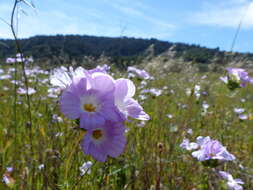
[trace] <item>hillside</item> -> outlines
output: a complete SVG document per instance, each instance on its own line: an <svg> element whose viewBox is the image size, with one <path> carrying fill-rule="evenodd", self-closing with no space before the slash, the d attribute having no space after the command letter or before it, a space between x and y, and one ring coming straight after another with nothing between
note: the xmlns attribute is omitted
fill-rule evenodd
<svg viewBox="0 0 253 190"><path fill-rule="evenodd" d="M69 35L59 35L55 36L37 36L21 40L21 45L25 55L32 55L35 59L37 63L50 65L52 66L64 64L92 66L98 62L106 62L114 64L119 68L124 69L130 65L142 64L143 66L150 69L159 67L169 71L180 71L186 68L196 67L200 71L214 70L219 70L220 66L228 65L232 65L250 68L253 67L253 54L247 53L232 53L221 51L217 48L213 49L208 48L197 45L192 45L181 43L173 43L164 41L160 41L156 39L142 39L122 37L121 38L99 37L91 36ZM0 61L4 62L5 58L15 55L14 40L4 40L4 39L0 41Z"/></svg>

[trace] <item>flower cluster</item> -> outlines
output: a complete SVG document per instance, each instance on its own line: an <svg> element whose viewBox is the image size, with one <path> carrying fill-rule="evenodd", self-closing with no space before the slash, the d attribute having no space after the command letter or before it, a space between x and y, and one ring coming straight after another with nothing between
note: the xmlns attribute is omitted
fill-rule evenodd
<svg viewBox="0 0 253 190"><path fill-rule="evenodd" d="M222 146L222 145L219 141L211 139L209 136L205 137L200 136L196 138L196 142L190 142L190 140L186 138L184 138L182 144L181 142L180 147L189 151L196 150L192 152L192 156L198 160L205 166L207 166L213 168L213 171L217 171L219 176L220 176L224 179L227 180L227 185L230 190L243 190L242 184L244 184L244 182L240 179L234 179L232 175L224 171L218 171L216 167L220 164L227 161L231 161L235 160L235 156L227 151L226 147Z"/></svg>
<svg viewBox="0 0 253 190"><path fill-rule="evenodd" d="M227 68L227 72L228 72L227 76L223 77L220 77L221 80L225 83L226 83L229 89L232 90L237 89L235 88L245 87L247 83L253 83L253 78L249 77L248 73L243 69L239 68Z"/></svg>
<svg viewBox="0 0 253 190"><path fill-rule="evenodd" d="M193 87L195 88L190 89L192 88L186 88L185 91L186 95L189 96L195 96L196 100L199 100L201 95L203 92L201 92L201 86L198 84L197 84ZM206 93L205 91L204 93Z"/></svg>
<svg viewBox="0 0 253 190"><path fill-rule="evenodd" d="M192 151L192 156L196 158L200 161L205 165L213 167L216 167L220 162L231 161L235 159L235 156L231 154L227 151L226 147L223 146L219 141L211 139L209 136L205 137L200 136L198 137L197 138L196 143L190 143L189 140L184 139L183 143L180 146L185 149L190 150L197 149L199 149L193 152Z"/></svg>
<svg viewBox="0 0 253 190"><path fill-rule="evenodd" d="M245 109L243 108L234 108L234 111L238 117L241 121L246 120L248 119L250 115L246 114L245 113Z"/></svg>
<svg viewBox="0 0 253 190"><path fill-rule="evenodd" d="M84 129L86 133L81 143L81 146L85 154L90 155L95 159L102 162L106 161L107 156L116 157L120 155L123 151L126 143L124 122L130 117L141 120L149 120L149 116L144 111L137 101L133 99L135 92L135 86L130 80L122 78L115 80L102 69L100 68L96 68L92 70L86 70L80 67L70 72L54 72L58 73L51 78L51 82L61 87L63 91L60 100L60 108L62 113L67 117L71 119L78 119L80 124L80 128Z"/></svg>
<svg viewBox="0 0 253 190"><path fill-rule="evenodd" d="M127 72L134 73L133 75L130 76L134 77L135 75L134 74L136 74L137 76L138 77L142 79L150 79L151 78L149 74L149 73L144 70L138 69L134 67L130 66L127 68L127 71L129 71Z"/></svg>
<svg viewBox="0 0 253 190"><path fill-rule="evenodd" d="M33 62L34 61L32 57L25 57L19 53L17 53L15 58L9 57L10 58L6 58L6 63L13 63L17 62L18 63L22 62L26 63Z"/></svg>
<svg viewBox="0 0 253 190"><path fill-rule="evenodd" d="M231 174L224 171L219 171L219 174L223 179L227 180L227 185L230 190L243 190L243 189L242 185L245 183L240 179L238 178L236 179L235 180Z"/></svg>

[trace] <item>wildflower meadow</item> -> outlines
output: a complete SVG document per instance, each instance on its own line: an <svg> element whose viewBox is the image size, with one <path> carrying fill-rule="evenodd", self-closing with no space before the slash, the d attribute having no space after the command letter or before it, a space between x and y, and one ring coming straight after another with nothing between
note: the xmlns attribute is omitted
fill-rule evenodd
<svg viewBox="0 0 253 190"><path fill-rule="evenodd" d="M171 72L160 75L139 65L132 65L123 70L112 64L95 64L92 69L82 65L74 66L67 64L52 66L38 64L30 55L24 55L16 38L17 53L0 63L0 180L0 190L10 189L23 190L95 190L99 189L112 190L134 189L167 190L253 190L253 75L244 68L227 67L223 72L202 72L190 73ZM33 6L24 0L20 0L15 3L23 3Z"/></svg>
<svg viewBox="0 0 253 190"><path fill-rule="evenodd" d="M91 70L86 70L82 67L76 68L62 66L49 71L31 63L25 66L29 84L29 90L25 89L21 73L18 72L15 80L13 65L1 65L1 137L1 172L3 179L1 183L1 189L137 189L226 189L233 184L232 189L252 188L252 137L250 128L253 118L251 106L252 96L252 87L250 82L231 91L228 84L220 80L220 75L214 73L190 75L171 74L164 78L150 74L144 78L136 72L131 71L122 73L107 66L101 66ZM29 122L29 116L27 112L26 95L28 92L31 102L32 126ZM14 84L17 84L17 102L14 107ZM240 78L230 82L241 82ZM14 116L14 108L16 112L16 120ZM237 177L241 180L234 181ZM16 66L21 69L20 65Z"/></svg>

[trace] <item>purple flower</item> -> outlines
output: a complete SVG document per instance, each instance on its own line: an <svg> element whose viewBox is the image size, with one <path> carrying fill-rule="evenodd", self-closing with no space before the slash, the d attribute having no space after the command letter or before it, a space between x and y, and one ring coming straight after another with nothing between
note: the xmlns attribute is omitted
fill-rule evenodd
<svg viewBox="0 0 253 190"><path fill-rule="evenodd" d="M224 77L220 77L221 80L225 83L226 83L229 89L233 90L237 88L246 86L247 83L249 83L253 84L253 78L249 77L247 72L243 69L239 68L227 68L228 75Z"/></svg>
<svg viewBox="0 0 253 190"><path fill-rule="evenodd" d="M193 131L190 127L187 131L188 134L191 135L193 134Z"/></svg>
<svg viewBox="0 0 253 190"><path fill-rule="evenodd" d="M6 75L2 75L0 76L0 80L11 79L13 77L11 75L7 74Z"/></svg>
<svg viewBox="0 0 253 190"><path fill-rule="evenodd" d="M8 167L7 166L6 171L11 173L11 171L12 173L14 169L13 168L13 167Z"/></svg>
<svg viewBox="0 0 253 190"><path fill-rule="evenodd" d="M61 89L65 89L67 87L71 84L74 78L83 77L85 76L84 72L86 71L81 67L79 67L76 69L74 71L72 67L69 68L69 71L66 67L62 66L59 68L57 68L53 70L53 72L50 77L50 83L54 86L60 87Z"/></svg>
<svg viewBox="0 0 253 190"><path fill-rule="evenodd" d="M80 119L80 127L87 129L94 127L99 126L104 124L105 120L115 121L122 121L118 110L114 104L114 91L115 89L114 82L110 76L105 74L100 73L102 74L94 76L89 76L89 78L78 78L73 81L65 90L62 95L60 99L60 105L62 113L66 116L71 119Z"/></svg>
<svg viewBox="0 0 253 190"><path fill-rule="evenodd" d="M230 190L243 190L243 187L241 185L245 183L240 179L239 178L235 179L234 179L232 175L224 171L219 171L219 175L224 179L227 180L227 185Z"/></svg>
<svg viewBox="0 0 253 190"><path fill-rule="evenodd" d="M234 112L238 114L240 114L246 111L245 110L244 108L234 108Z"/></svg>
<svg viewBox="0 0 253 190"><path fill-rule="evenodd" d="M57 98L60 93L60 92L59 88L49 88L47 92L48 92L48 97L53 98Z"/></svg>
<svg viewBox="0 0 253 190"><path fill-rule="evenodd" d="M131 81L127 79L119 79L115 81L115 103L117 107L124 116L126 118L129 116L136 119L143 120L148 120L150 119L148 115L144 112L142 107L137 101L132 98L134 96L135 92L135 86L132 81Z"/></svg>
<svg viewBox="0 0 253 190"><path fill-rule="evenodd" d="M208 104L205 102L203 102L202 107L206 112L209 107L209 104Z"/></svg>
<svg viewBox="0 0 253 190"><path fill-rule="evenodd" d="M192 152L192 156L196 158L200 161L213 160L230 161L235 159L234 155L230 154L227 150L226 147L222 146L222 145L219 141L210 139L210 137L205 138L201 137L202 138L197 139L197 143L200 145L200 149L196 151Z"/></svg>
<svg viewBox="0 0 253 190"><path fill-rule="evenodd" d="M81 144L81 146L85 154L90 155L95 159L101 162L105 162L107 160L107 156L116 157L120 155L124 150L125 145L126 143L125 130L124 126L120 123L115 123L108 121L106 121L103 125L97 126L88 130Z"/></svg>
<svg viewBox="0 0 253 190"><path fill-rule="evenodd" d="M110 70L110 66L109 66L106 64L105 64L101 66L99 65L94 69L90 70L90 73L99 72L106 73Z"/></svg>
<svg viewBox="0 0 253 190"><path fill-rule="evenodd" d="M184 138L182 143L180 145L181 148L188 150L193 150L199 148L199 145L197 143L191 142L190 143L189 139Z"/></svg>
<svg viewBox="0 0 253 190"><path fill-rule="evenodd" d="M15 63L16 61L16 59L14 58L6 58L6 63Z"/></svg>
<svg viewBox="0 0 253 190"><path fill-rule="evenodd" d="M131 66L127 68L128 72L132 72L136 74L137 74L137 76L143 79L150 79L150 77L149 72L148 74L145 70L141 70Z"/></svg>
<svg viewBox="0 0 253 190"><path fill-rule="evenodd" d="M59 68L57 68L53 70L53 72L50 77L50 83L54 86L62 88L60 89L64 89L67 87L72 83L74 79L79 78L88 77L92 78L91 76L94 74L101 73L106 74L106 72L109 66L98 66L94 69L89 70L85 70L85 69L81 67L77 67L75 70L71 67L70 66L68 70L66 67L62 66Z"/></svg>
<svg viewBox="0 0 253 190"><path fill-rule="evenodd" d="M54 86L61 87L59 88L64 89L72 83L72 80L67 71L67 68L63 66L54 70L52 75L50 77L50 83Z"/></svg>
<svg viewBox="0 0 253 190"><path fill-rule="evenodd" d="M152 88L148 91L153 95L156 96L156 97L161 95L163 91L160 89Z"/></svg>
<svg viewBox="0 0 253 190"><path fill-rule="evenodd" d="M79 168L79 169L81 173L80 175L82 176L87 173L87 174L91 174L91 168L93 164L91 161L87 161L89 162L84 162L82 166L80 167Z"/></svg>
<svg viewBox="0 0 253 190"><path fill-rule="evenodd" d="M241 87L244 87L245 86L247 82L249 82L250 77L249 77L247 72L243 69L239 68L227 68L228 74L229 74L228 76L230 80L239 82Z"/></svg>
<svg viewBox="0 0 253 190"><path fill-rule="evenodd" d="M240 120L247 120L248 119L248 115L244 114L240 114L239 117Z"/></svg>
<svg viewBox="0 0 253 190"><path fill-rule="evenodd" d="M196 140L196 142L199 146L203 146L204 145L212 139L208 136L206 137L198 136Z"/></svg>
<svg viewBox="0 0 253 190"><path fill-rule="evenodd" d="M106 74L107 67L100 67L90 70L86 70L82 68L78 68L74 71L72 67L68 70L63 66L60 70L56 70L51 78L51 83L62 88L63 92L60 98L60 108L62 113L67 117L71 119L80 119L80 127L86 130L87 132L81 144L84 153L90 155L95 159L102 162L106 161L107 156L116 157L122 153L126 144L124 121L130 117L142 120L148 120L149 116L144 111L137 101L133 99L135 92L135 86L129 79L122 79L114 80L110 75ZM48 92L54 92L54 89Z"/></svg>
<svg viewBox="0 0 253 190"><path fill-rule="evenodd" d="M45 165L44 164L40 164L38 167L39 170L41 170L45 168Z"/></svg>
<svg viewBox="0 0 253 190"><path fill-rule="evenodd" d="M195 85L194 90L194 95L195 95L197 99L199 99L201 94L200 93L200 89L201 89L200 85Z"/></svg>
<svg viewBox="0 0 253 190"><path fill-rule="evenodd" d="M222 76L221 75L220 80L227 84L228 82L228 77L226 76Z"/></svg>
<svg viewBox="0 0 253 190"><path fill-rule="evenodd" d="M128 78L130 78L130 79L135 77L136 75L132 73L128 73Z"/></svg>
<svg viewBox="0 0 253 190"><path fill-rule="evenodd" d="M30 95L36 93L36 90L30 87L28 88L28 92L26 89L20 87L19 89L18 87L17 93L23 95L27 93L27 91L29 96Z"/></svg>
<svg viewBox="0 0 253 190"><path fill-rule="evenodd" d="M6 63L13 63L17 62L18 63L22 62L26 63L33 62L34 61L32 57L27 57L29 58L24 57L24 55L22 55L20 53L16 54L16 57L14 58L8 57L10 58L6 58Z"/></svg>

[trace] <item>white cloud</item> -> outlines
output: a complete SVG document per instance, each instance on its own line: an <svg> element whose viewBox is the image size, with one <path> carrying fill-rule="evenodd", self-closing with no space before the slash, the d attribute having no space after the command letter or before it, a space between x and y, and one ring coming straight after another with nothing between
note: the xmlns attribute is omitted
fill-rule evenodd
<svg viewBox="0 0 253 190"><path fill-rule="evenodd" d="M118 12L117 16L120 21L124 23L124 31L123 35L136 37L147 38L156 38L165 40L173 36L178 28L179 27L174 24L162 17L159 12L155 11L149 4L144 1L138 1L134 3L128 0L116 0L112 3L111 1L107 0L102 0L105 2Z"/></svg>
<svg viewBox="0 0 253 190"><path fill-rule="evenodd" d="M25 11L27 11L28 15L21 15L19 22L19 29L18 36L22 38L38 35L71 34L82 34L104 36L119 36L123 35L125 36L149 38L153 37L161 39L167 39L173 35L177 27L159 16L159 12L154 11L149 5L143 1L139 1L131 4L128 0L116 0L112 2L108 0L97 0L101 3L106 3L99 8L95 8L93 4L87 7L65 1L61 3L59 7L56 8L42 9L42 6L50 0L45 0L44 4L40 3L37 7L39 9L35 12L28 7L24 7ZM0 17L2 17L9 21L12 4L10 3L6 4L0 3ZM0 38L12 38L12 35L7 25L0 21ZM61 0L55 0L53 5L57 4ZM107 10L100 11L103 6ZM74 11L68 11L70 10L76 10Z"/></svg>
<svg viewBox="0 0 253 190"><path fill-rule="evenodd" d="M236 28L242 19L242 28L245 29L249 29L253 28L253 2L248 0L223 0L218 3L214 4L206 3L201 11L195 13L191 16L189 20L194 23L204 25L206 25L224 27Z"/></svg>
<svg viewBox="0 0 253 190"><path fill-rule="evenodd" d="M89 20L84 23L80 24L79 18L71 17L65 12L60 10L42 11L37 10L36 12L32 11L33 10L26 9L28 15L21 14L18 22L19 27L18 32L18 37L24 38L36 35L51 34L49 35L58 34L79 34L83 33L84 34L87 30L92 31L95 24L93 24ZM0 38L11 38L13 37L9 26L4 23L0 21ZM9 22L8 15L11 13L6 11L5 14L2 14L4 19ZM4 7L0 5L0 11ZM6 5L4 10L8 10Z"/></svg>
<svg viewBox="0 0 253 190"><path fill-rule="evenodd" d="M117 3L112 4L112 6L120 11L127 16L135 17L136 19L140 19L147 22L152 25L157 26L155 27L160 27L168 29L173 29L177 27L175 25L170 23L167 21L163 21L162 18L158 17L157 15L155 16L151 16L149 11L150 9L147 5L140 2L134 5L138 7L136 8L134 7L129 5L120 3L116 4Z"/></svg>

